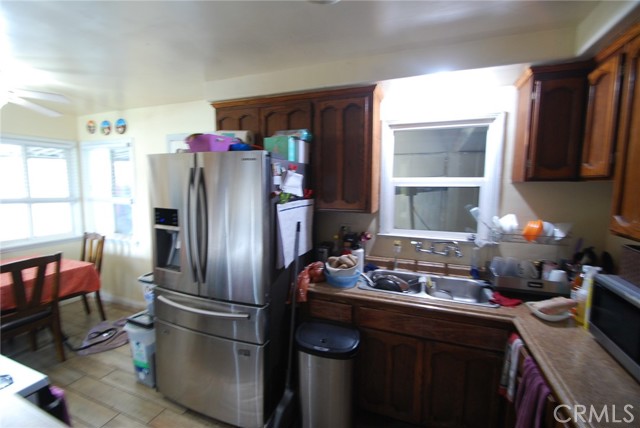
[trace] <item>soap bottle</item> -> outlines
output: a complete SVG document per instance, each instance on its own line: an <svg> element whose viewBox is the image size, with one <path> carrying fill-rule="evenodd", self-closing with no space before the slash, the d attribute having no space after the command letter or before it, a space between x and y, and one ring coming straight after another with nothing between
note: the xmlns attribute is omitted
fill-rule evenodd
<svg viewBox="0 0 640 428"><path fill-rule="evenodd" d="M578 297L578 292L582 286L584 282L584 278L590 266L584 265L581 270L579 274L574 277L571 283L571 298L577 302L579 302ZM584 312L581 308L578 316L578 306L574 306L571 310L571 312L577 323L582 324L583 316L584 316Z"/></svg>
<svg viewBox="0 0 640 428"><path fill-rule="evenodd" d="M577 290L572 292L571 298L577 301L577 305L575 309L574 318L577 324L582 325L586 328L588 328L588 324L591 302L591 294L593 279L596 273L602 268L586 265L583 268L583 278L582 286Z"/></svg>
<svg viewBox="0 0 640 428"><path fill-rule="evenodd" d="M584 325L585 321L585 314L586 304L588 297L589 292L588 285L584 284L580 289L576 291L575 295L575 299L577 302L577 306L575 307L574 318L576 323L580 325Z"/></svg>

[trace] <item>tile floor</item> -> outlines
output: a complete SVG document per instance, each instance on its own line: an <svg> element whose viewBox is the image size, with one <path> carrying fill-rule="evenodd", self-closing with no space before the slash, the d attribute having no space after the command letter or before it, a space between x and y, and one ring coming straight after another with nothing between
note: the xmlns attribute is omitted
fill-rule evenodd
<svg viewBox="0 0 640 428"><path fill-rule="evenodd" d="M17 338L12 342L2 341L2 354L32 368L48 375L51 383L64 389L73 428L98 427L110 428L133 427L171 427L228 427L167 400L158 392L136 381L129 344L104 352L83 356L78 355L67 348L65 349L67 360L62 363L57 359L48 330L39 333L39 350L31 352L28 345L28 335ZM69 342L74 346L79 347L87 332L101 321L93 303L90 298L92 313L87 315L80 300L63 302L61 307L63 332L69 337ZM105 309L108 320L114 321L131 315L141 310L105 302Z"/></svg>
<svg viewBox="0 0 640 428"><path fill-rule="evenodd" d="M28 346L28 334L11 341L3 341L0 349L2 354L38 371L48 375L51 383L64 389L73 428L99 427L108 428L134 428L143 427L192 428L207 427L230 428L229 426L187 409L164 398L159 392L136 381L129 344L104 352L81 356L65 347L67 360L61 363L57 358L49 331L41 331L38 336L39 348L33 353ZM69 337L69 343L75 347L80 346L88 331L101 322L94 303L90 297L91 314L87 315L80 300L63 302L61 306L63 333ZM360 413L355 416L355 428L415 428L414 426L374 415ZM114 321L136 314L140 309L104 302L108 321Z"/></svg>

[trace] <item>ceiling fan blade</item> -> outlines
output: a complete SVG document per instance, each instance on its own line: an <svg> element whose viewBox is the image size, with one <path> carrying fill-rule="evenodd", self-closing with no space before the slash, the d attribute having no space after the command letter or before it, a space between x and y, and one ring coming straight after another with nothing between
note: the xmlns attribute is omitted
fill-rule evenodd
<svg viewBox="0 0 640 428"><path fill-rule="evenodd" d="M13 103L32 110L45 115L52 117L59 117L63 115L58 112L23 99L14 95L10 93L8 97L9 102Z"/></svg>
<svg viewBox="0 0 640 428"><path fill-rule="evenodd" d="M18 97L33 99L62 103L70 103L69 99L65 96L61 94L52 93L40 91L27 90L21 89L11 89L8 91Z"/></svg>

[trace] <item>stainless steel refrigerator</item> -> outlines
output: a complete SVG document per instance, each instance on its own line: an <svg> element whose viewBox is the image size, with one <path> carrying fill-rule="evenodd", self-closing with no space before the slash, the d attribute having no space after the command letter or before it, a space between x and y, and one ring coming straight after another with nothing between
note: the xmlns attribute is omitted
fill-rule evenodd
<svg viewBox="0 0 640 428"><path fill-rule="evenodd" d="M150 155L150 191L153 228L152 235L155 292L156 336L156 381L158 390L168 398L198 412L232 425L244 427L261 427L265 425L283 391L283 373L286 356L284 313L290 278L287 269L274 269L276 248L275 202L272 197L271 155L265 151L239 151Z"/></svg>

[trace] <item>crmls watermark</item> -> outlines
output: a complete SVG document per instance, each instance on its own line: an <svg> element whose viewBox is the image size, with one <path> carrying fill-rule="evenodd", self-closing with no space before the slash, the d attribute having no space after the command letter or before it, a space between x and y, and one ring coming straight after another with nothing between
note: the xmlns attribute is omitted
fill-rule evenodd
<svg viewBox="0 0 640 428"><path fill-rule="evenodd" d="M615 405L603 405L601 409L591 405L587 406L578 404L573 406L563 404L555 407L553 412L554 418L557 422L566 423L570 421L576 422L601 423L629 423L634 422L636 416L632 413L634 406L631 404L627 404L621 409ZM565 416L566 413L570 416Z"/></svg>

